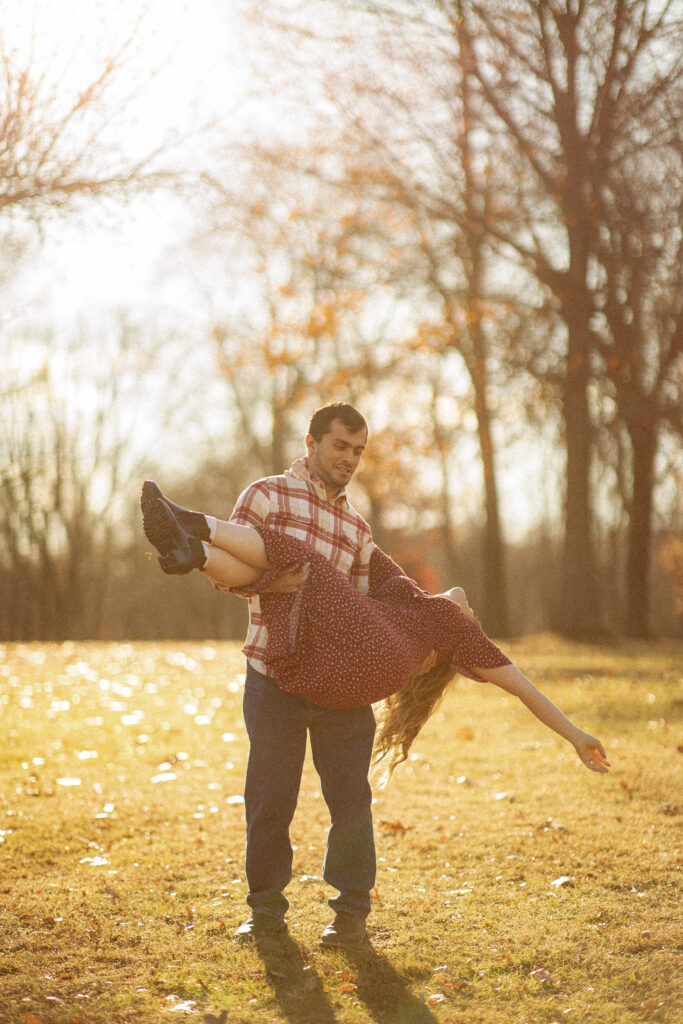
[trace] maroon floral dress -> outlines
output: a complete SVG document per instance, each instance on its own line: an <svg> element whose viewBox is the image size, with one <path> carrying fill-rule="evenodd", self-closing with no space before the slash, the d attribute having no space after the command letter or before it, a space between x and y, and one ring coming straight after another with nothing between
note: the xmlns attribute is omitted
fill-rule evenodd
<svg viewBox="0 0 683 1024"><path fill-rule="evenodd" d="M432 651L437 651L439 661L448 661L454 670L478 680L475 669L504 666L511 662L486 636L480 627L447 598L428 594L404 574L394 561L377 547L371 552L369 594L362 594L343 573L333 567L325 557L300 540L265 527L257 527L266 547L269 568L253 589L259 590L276 575L304 562L310 562L309 581L294 594L261 594L261 610L269 632L265 663L281 689L325 708L350 708L378 702L403 687Z"/></svg>

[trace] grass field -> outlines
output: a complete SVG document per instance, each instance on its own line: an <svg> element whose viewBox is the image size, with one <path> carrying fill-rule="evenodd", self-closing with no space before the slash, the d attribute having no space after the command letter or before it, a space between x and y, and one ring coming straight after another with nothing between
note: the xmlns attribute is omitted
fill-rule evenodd
<svg viewBox="0 0 683 1024"><path fill-rule="evenodd" d="M49 1024L192 1020L229 1024L434 1024L438 1022L509 1024L676 1022L682 1020L679 903L683 684L683 645L576 646L544 636L506 645L512 657L576 723L603 739L614 768L609 776L589 774L566 743L542 728L518 702L494 688L460 679L416 743L413 754L384 791L376 789L375 816L379 864L369 947L353 955L320 950L317 937L331 915L325 901L333 894L319 878L328 817L309 761L292 835L296 850L288 938L259 949L236 946L231 933L245 916L242 787L247 745L241 718L241 654L234 644L34 644L0 646L1 751L0 756L0 1024Z"/></svg>

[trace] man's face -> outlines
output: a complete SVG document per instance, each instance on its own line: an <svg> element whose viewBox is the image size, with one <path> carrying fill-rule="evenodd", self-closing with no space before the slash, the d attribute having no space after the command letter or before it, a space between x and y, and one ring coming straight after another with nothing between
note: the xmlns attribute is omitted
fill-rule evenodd
<svg viewBox="0 0 683 1024"><path fill-rule="evenodd" d="M367 433L365 429L355 432L350 431L340 419L333 419L328 432L318 442L310 433L306 438L306 443L310 468L319 475L325 486L328 497L332 497L349 483L358 465L367 441Z"/></svg>

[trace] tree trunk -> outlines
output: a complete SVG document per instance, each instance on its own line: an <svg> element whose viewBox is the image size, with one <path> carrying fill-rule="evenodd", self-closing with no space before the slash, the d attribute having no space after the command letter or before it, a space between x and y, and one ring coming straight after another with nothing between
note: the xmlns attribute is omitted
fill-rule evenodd
<svg viewBox="0 0 683 1024"><path fill-rule="evenodd" d="M601 631L601 617L594 549L590 486L591 448L591 426L588 405L588 380L587 333L581 324L573 325L568 317L568 350L563 409L565 425L567 462L566 471L565 535L561 589L561 628L563 633L572 638L596 637Z"/></svg>
<svg viewBox="0 0 683 1024"><path fill-rule="evenodd" d="M633 466L632 492L630 506L626 576L626 632L628 636L645 638L650 636L650 573L654 479L654 466L657 438L652 419L627 425L632 446Z"/></svg>
<svg viewBox="0 0 683 1024"><path fill-rule="evenodd" d="M485 498L485 518L483 564L484 609L482 619L485 630L496 636L509 636L506 570L499 507L499 503L493 443L491 432L491 418L488 406L485 387L475 381L475 407L477 418L477 429L482 462Z"/></svg>

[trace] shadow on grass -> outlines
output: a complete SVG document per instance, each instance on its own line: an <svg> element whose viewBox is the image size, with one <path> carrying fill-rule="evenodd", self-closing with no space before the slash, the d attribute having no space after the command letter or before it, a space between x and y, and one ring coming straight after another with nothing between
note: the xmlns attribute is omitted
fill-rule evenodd
<svg viewBox="0 0 683 1024"><path fill-rule="evenodd" d="M346 952L346 958L358 975L356 996L363 1002L374 1019L381 1024L436 1024L437 1019L426 1004L410 991L410 981L396 971L389 961L368 942L356 950Z"/></svg>
<svg viewBox="0 0 683 1024"><path fill-rule="evenodd" d="M258 953L263 962L268 980L281 1012L291 1024L337 1024L338 1019L329 994L325 992L322 979L313 966L307 962L309 958L289 934L275 939L271 938L257 943ZM426 1004L410 992L410 981L397 972L386 958L368 942L356 950L346 950L344 954L351 972L357 976L353 998L364 1004L371 1018L379 1024L436 1024L437 1020Z"/></svg>
<svg viewBox="0 0 683 1024"><path fill-rule="evenodd" d="M267 978L282 1013L292 1024L336 1024L337 1018L327 995L324 990L322 980L313 967L306 960L300 946L287 934L256 941L256 947L265 967Z"/></svg>

